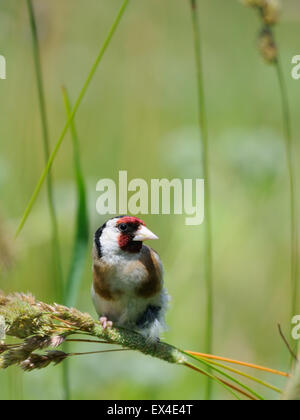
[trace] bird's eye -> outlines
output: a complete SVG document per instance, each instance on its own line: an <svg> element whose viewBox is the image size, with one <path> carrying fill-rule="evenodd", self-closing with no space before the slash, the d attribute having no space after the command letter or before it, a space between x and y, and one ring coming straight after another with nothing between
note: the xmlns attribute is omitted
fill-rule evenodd
<svg viewBox="0 0 300 420"><path fill-rule="evenodd" d="M127 225L125 223L121 223L118 227L120 231L125 232L127 229Z"/></svg>

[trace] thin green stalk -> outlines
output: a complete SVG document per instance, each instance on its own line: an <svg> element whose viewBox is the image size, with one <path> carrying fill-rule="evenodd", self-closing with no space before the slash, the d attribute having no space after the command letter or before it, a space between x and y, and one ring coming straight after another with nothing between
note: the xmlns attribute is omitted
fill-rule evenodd
<svg viewBox="0 0 300 420"><path fill-rule="evenodd" d="M238 400L240 400L240 397L233 391L229 385L221 380L217 377L206 371L198 366L195 365L189 362L185 362L183 365L188 367L200 373L201 373L212 380L214 380L216 381L229 392Z"/></svg>
<svg viewBox="0 0 300 420"><path fill-rule="evenodd" d="M254 377L239 370L234 368L232 368L221 363L216 362L211 360L208 360L210 364L217 366L236 374L244 377L248 379L274 391L281 394L282 392L280 389L274 386L273 385L261 380L258 378Z"/></svg>
<svg viewBox="0 0 300 420"><path fill-rule="evenodd" d="M68 339L64 341L67 342L87 343L104 344L114 344L106 341L95 340L79 339Z"/></svg>
<svg viewBox="0 0 300 420"><path fill-rule="evenodd" d="M64 293L63 301L66 306L74 306L76 303L80 288L89 241L89 227L86 192L85 188L84 177L81 168L79 142L78 137L74 121L72 120L70 128L71 128L71 132L74 158L74 170L76 179L77 195L77 205L76 228L73 253L69 272ZM66 111L67 119L70 117L71 110L71 106L67 91L63 86L63 97Z"/></svg>
<svg viewBox="0 0 300 420"><path fill-rule="evenodd" d="M284 334L283 332L280 324L278 324L278 327L279 333L281 337L293 360L296 362L298 362L298 357L297 355L293 350L288 340Z"/></svg>
<svg viewBox="0 0 300 420"><path fill-rule="evenodd" d="M277 76L280 88L283 117L287 161L289 178L290 196L290 218L291 240L291 284L292 288L291 311L291 318L297 313L298 295L298 234L297 211L296 195L295 176L295 170L293 158L292 143L292 136L291 121L288 96L281 65L279 57L275 62Z"/></svg>
<svg viewBox="0 0 300 420"><path fill-rule="evenodd" d="M211 354L213 351L213 280L212 263L212 238L211 215L210 183L209 174L208 138L208 133L206 120L205 103L204 86L202 74L202 61L201 52L200 31L197 12L197 4L196 0L190 0L192 15L196 64L198 91L198 100L199 104L198 115L201 134L203 175L205 180L205 221L204 225L205 233L205 273L207 309L206 314L206 327L205 352ZM208 378L205 394L207 399L211 399L212 389L212 383Z"/></svg>
<svg viewBox="0 0 300 420"><path fill-rule="evenodd" d="M77 203L76 230L74 242L74 246L72 258L63 298L63 303L67 306L73 307L76 303L80 288L89 241L89 228L86 195L83 173L81 169L79 143L74 121L73 119L70 126L71 130L74 159L74 168L76 180L77 192ZM65 392L65 398L70 401L71 398L70 383L69 375L70 377L69 360L66 360L66 362L63 366L63 380ZM70 118L71 111L71 107L67 91L63 88L63 95L67 118ZM64 343L64 351L67 353L68 344Z"/></svg>
<svg viewBox="0 0 300 420"><path fill-rule="evenodd" d="M34 61L39 102L40 115L41 119L45 160L47 164L50 154L49 132L48 128L46 107L41 65L40 50L35 17L32 0L27 0L27 5L30 19L30 23L32 35ZM50 170L47 177L47 184L48 204L52 228L52 249L55 267L57 272L54 276L55 292L56 299L60 299L62 295L63 283L62 267L60 255L60 248L57 219L54 202L51 174Z"/></svg>
<svg viewBox="0 0 300 420"><path fill-rule="evenodd" d="M196 360L200 363L204 365L209 369L211 369L215 371L226 378L235 383L240 387L244 389L252 394L257 398L260 400L264 400L264 398L259 394L255 391L249 387L245 385L230 375L224 372L216 367L212 364L210 362L198 357L184 351L182 351L182 353Z"/></svg>
<svg viewBox="0 0 300 420"><path fill-rule="evenodd" d="M292 377L288 383L285 391L283 396L283 400L296 400L300 401L300 364L299 362L296 366L294 373Z"/></svg>
<svg viewBox="0 0 300 420"><path fill-rule="evenodd" d="M124 349L120 348L122 349L113 349L107 350L93 351L87 352L73 353L69 353L69 356L73 356L88 355L93 355L105 353L120 352L127 351L131 351L131 349Z"/></svg>
<svg viewBox="0 0 300 420"><path fill-rule="evenodd" d="M263 366L258 365L233 359L202 353L185 350L186 353L193 355L197 357L211 360L217 360L228 363L246 367L266 372L285 377L285 378L289 378L290 376L289 374L284 372Z"/></svg>
<svg viewBox="0 0 300 420"><path fill-rule="evenodd" d="M36 22L32 0L27 0L27 5L30 19L30 23L32 34L34 60L37 86L39 101L40 115L41 119L45 159L46 164L49 159L50 153L50 146L49 133L46 108L45 97L43 82L39 43ZM54 263L54 267L56 267L57 274L54 275L55 295L57 300L61 300L63 292L63 280L62 267L60 255L60 247L58 230L58 226L53 194L51 171L49 171L47 175L47 186L48 204L52 228L52 248ZM63 373L63 387L65 399L69 400L70 398L68 378ZM63 372L65 371L67 364L62 367Z"/></svg>
<svg viewBox="0 0 300 420"><path fill-rule="evenodd" d="M128 5L130 0L124 0L122 5L113 24L110 29L108 34L91 69L72 110L70 117L67 121L55 146L53 151L50 156L46 166L39 180L22 217L19 225L16 232L16 237L18 236L24 226L25 223L38 196L42 186L51 168L58 151L59 151L61 145L70 125L74 118L89 86L101 61L110 43L115 32L126 9Z"/></svg>

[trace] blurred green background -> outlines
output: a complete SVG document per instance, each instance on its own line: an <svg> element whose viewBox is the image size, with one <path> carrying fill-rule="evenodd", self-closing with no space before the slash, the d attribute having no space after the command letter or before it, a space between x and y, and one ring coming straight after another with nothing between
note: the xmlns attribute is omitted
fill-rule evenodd
<svg viewBox="0 0 300 420"><path fill-rule="evenodd" d="M256 39L260 24L255 13L235 0L199 0L209 132L213 210L214 288L214 353L280 369L287 369L290 358L276 328L279 321L286 333L290 332L289 223L289 194L278 85L274 69L263 62L256 49ZM188 0L132 0L76 117L81 150L81 158L87 189L92 232L106 220L96 213L96 182L102 178L118 179L118 170L128 170L128 178L182 178L199 177L201 156L197 123L196 79L190 9ZM28 15L25 0L0 0L0 51L7 59L7 81L0 80L0 239L1 259L6 267L0 278L0 289L6 291L30 291L40 299L50 302L54 299L51 248L51 231L45 186L18 240L14 241L13 236L21 216L44 166L44 157ZM42 52L42 62L52 147L56 141L66 121L60 85L66 85L74 102L122 1L40 0L34 2ZM204 380L194 372L134 353L125 352L73 358L70 363L72 398L84 399L202 399ZM205 287L203 273L203 226L185 226L183 216L149 216L142 217L161 240L154 244L165 266L165 281L173 300L167 318L169 330L165 335L165 340L186 349L202 351L205 325ZM53 174L64 274L68 272L73 242L76 206L72 143L68 134L53 166ZM300 6L298 0L285 0L281 21L276 29L290 98L298 165L299 157L298 134L300 130L300 83L291 78L291 57L300 53ZM0 398L48 399L61 398L61 367L50 367L42 371L24 374L13 368L0 374ZM95 315L90 298L91 260L89 254L77 307ZM214 385L214 398L230 398L219 386ZM94 350L93 345L73 345L74 352ZM275 378L272 382L282 387L285 381ZM277 395L265 393L270 399Z"/></svg>

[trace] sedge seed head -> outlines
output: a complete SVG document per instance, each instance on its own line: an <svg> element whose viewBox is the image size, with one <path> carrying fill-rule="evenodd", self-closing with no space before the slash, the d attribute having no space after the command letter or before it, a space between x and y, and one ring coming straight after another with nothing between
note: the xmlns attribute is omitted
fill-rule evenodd
<svg viewBox="0 0 300 420"><path fill-rule="evenodd" d="M277 60L278 52L276 44L274 40L271 30L267 27L260 32L258 43L258 47L259 49L261 54L266 61L266 62L271 64L275 62Z"/></svg>
<svg viewBox="0 0 300 420"><path fill-rule="evenodd" d="M267 25L272 25L276 24L279 20L280 12L281 10L281 6L279 0L265 0L265 4L262 11L264 23Z"/></svg>
<svg viewBox="0 0 300 420"><path fill-rule="evenodd" d="M257 9L260 13L264 22L264 24L269 25L273 25L277 23L279 19L281 8L280 0L241 0L244 5L250 7Z"/></svg>

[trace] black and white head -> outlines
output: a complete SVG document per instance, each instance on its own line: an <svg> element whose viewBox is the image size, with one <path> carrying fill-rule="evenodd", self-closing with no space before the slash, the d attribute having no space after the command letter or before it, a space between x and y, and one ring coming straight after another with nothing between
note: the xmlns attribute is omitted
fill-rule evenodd
<svg viewBox="0 0 300 420"><path fill-rule="evenodd" d="M126 216L120 216L108 220L104 225L99 228L95 234L94 243L99 258L106 255L110 255L126 253L139 253L142 247L143 241L157 239L159 238L147 228L142 220L136 217Z"/></svg>

